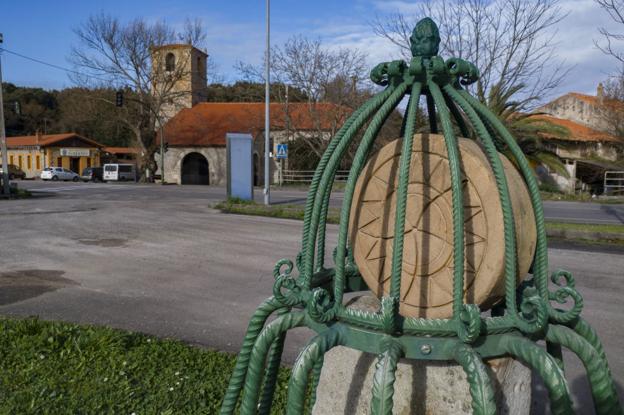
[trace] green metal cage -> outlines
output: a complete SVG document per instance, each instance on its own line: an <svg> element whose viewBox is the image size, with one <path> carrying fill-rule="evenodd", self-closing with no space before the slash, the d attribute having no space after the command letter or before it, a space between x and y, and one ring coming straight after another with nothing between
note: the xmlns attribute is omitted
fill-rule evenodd
<svg viewBox="0 0 624 415"><path fill-rule="evenodd" d="M514 139L499 119L463 88L478 79L479 73L473 64L458 58L443 59L437 55L440 38L435 23L426 17L417 24L411 39L413 57L409 63L400 60L379 64L371 71L371 81L385 88L355 111L331 140L319 164L310 187L306 204L301 250L295 262L284 258L275 265L273 296L265 301L253 315L221 408L221 414L268 414L271 408L285 337L289 330L303 326L313 329L317 334L302 351L293 368L288 389L287 414L301 414L313 407L325 353L339 345L379 355L372 393L371 414L391 414L395 372L399 358L454 361L464 368L469 383L474 414L495 414L496 410L493 388L483 361L489 358L508 356L519 359L540 375L549 392L551 412L557 414L573 414L571 397L564 374L562 346L575 353L584 364L589 377L596 413L605 414L623 414L603 348L595 332L580 316L584 302L567 271L556 271L549 277L556 290L549 290L547 243L542 204L534 172ZM449 319L406 318L399 313L404 239L396 237L393 242L390 293L382 297L379 312L366 312L345 307L344 293L368 290L355 264L348 240L351 208L357 179L361 175L382 125L404 97L409 96L403 129L402 150L398 171L395 235L401 235L405 224L408 182L410 168L409 155L412 149L420 97L425 95L431 133L442 132L448 156L452 193L453 230L453 315ZM465 136L478 140L486 155L495 178L503 214L505 296L503 304L485 318L477 304L466 304L463 293L465 244L460 159L455 127ZM499 155L502 147L508 150L526 183L534 212L537 240L531 277L517 287L516 231L507 181ZM364 128L345 187L333 267L326 264L326 224L330 194L335 175L347 150ZM537 341L545 341L545 348L538 345ZM276 318L267 323L274 313Z"/></svg>

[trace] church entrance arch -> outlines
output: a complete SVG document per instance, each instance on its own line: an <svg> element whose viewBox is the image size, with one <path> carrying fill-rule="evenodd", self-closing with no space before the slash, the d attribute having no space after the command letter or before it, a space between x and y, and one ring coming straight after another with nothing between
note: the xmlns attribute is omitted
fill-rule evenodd
<svg viewBox="0 0 624 415"><path fill-rule="evenodd" d="M181 174L181 184L198 185L209 185L209 165L207 160L201 153L193 152L186 155L182 161Z"/></svg>

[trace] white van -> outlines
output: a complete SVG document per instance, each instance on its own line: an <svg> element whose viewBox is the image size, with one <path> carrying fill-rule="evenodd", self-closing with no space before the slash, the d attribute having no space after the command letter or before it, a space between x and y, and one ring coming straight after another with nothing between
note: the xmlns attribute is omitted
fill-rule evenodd
<svg viewBox="0 0 624 415"><path fill-rule="evenodd" d="M136 181L136 172L135 165L131 164L105 164L103 167L103 181Z"/></svg>

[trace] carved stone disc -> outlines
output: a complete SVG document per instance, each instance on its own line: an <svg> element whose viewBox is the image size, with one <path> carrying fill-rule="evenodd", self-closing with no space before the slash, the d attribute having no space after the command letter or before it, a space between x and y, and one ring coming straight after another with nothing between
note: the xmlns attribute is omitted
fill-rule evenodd
<svg viewBox="0 0 624 415"><path fill-rule="evenodd" d="M452 316L453 268L453 223L450 172L443 136L417 134L414 139L408 190L401 286L401 314L407 316L433 318L446 318ZM460 137L459 144L461 157L465 240L465 301L489 308L504 295L504 238L502 213L496 182L486 157L476 142ZM369 288L379 296L389 293L393 250L398 170L402 140L395 140L385 146L369 160L357 182L351 212L351 242L356 263ZM527 190L523 180L510 162L501 156L511 195L518 242L518 282L527 273L533 257L536 236L534 216Z"/></svg>

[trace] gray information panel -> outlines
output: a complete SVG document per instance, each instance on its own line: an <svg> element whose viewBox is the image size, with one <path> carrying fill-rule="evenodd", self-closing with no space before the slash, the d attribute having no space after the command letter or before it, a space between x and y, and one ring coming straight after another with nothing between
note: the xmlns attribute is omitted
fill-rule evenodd
<svg viewBox="0 0 624 415"><path fill-rule="evenodd" d="M244 134L226 133L227 153L227 191L228 197L235 197L246 200L253 200L253 169L252 152L253 140L251 134Z"/></svg>

